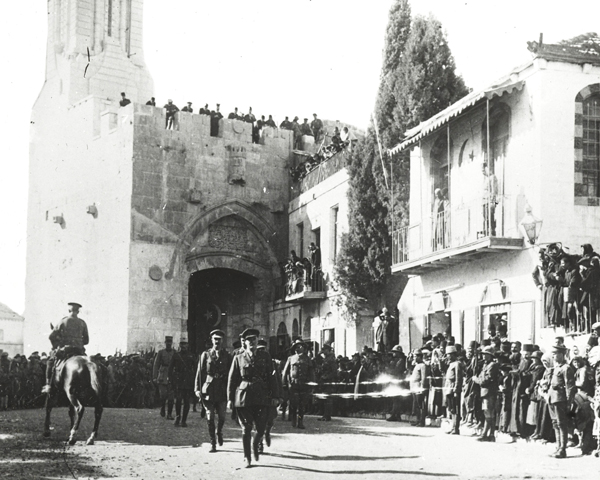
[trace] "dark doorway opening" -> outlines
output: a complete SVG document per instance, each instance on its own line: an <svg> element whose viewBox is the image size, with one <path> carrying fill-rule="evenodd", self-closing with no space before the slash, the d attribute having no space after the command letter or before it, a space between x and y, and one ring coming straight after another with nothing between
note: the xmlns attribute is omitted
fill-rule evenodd
<svg viewBox="0 0 600 480"><path fill-rule="evenodd" d="M188 332L190 347L193 352L200 353L211 346L209 335L213 329L222 329L226 333L225 344L229 351L238 335L246 328L253 325L255 300L254 277L239 271L229 269L215 268L193 273L190 277L188 288L189 297L188 308Z"/></svg>

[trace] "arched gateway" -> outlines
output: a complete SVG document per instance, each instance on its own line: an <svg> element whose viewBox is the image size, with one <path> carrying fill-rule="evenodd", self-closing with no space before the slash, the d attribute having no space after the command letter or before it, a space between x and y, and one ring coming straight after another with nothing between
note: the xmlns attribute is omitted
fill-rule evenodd
<svg viewBox="0 0 600 480"><path fill-rule="evenodd" d="M181 236L171 260L170 276L181 275L187 299L187 320L187 330L191 348L196 352L202 351L210 343L209 334L212 329L219 328L226 333L226 345L230 348L240 332L249 326L258 327L266 337L268 326L268 308L274 285L280 275L275 254L269 240L277 237L274 230L264 217L251 206L239 200L232 200L205 212L189 222Z"/></svg>

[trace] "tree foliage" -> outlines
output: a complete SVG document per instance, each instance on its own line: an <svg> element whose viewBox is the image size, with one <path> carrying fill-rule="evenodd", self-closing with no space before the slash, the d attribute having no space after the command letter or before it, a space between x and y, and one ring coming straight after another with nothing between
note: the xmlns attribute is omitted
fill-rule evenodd
<svg viewBox="0 0 600 480"><path fill-rule="evenodd" d="M365 303L374 310L386 298L398 297L398 279L391 276L392 222L395 228L408 224L409 164L407 155L395 159L391 169L389 158L381 160L375 130L370 127L364 138L359 141L349 157L347 168L349 176L348 206L349 210L349 231L343 237L336 268L336 277L342 291L348 313L355 316ZM396 0L390 11L385 44L380 82L374 115L377 122L379 138L384 152L401 141L406 130L431 117L468 93L462 78L455 73L455 64L439 21L432 16L411 18L409 0ZM394 215L390 215L393 206Z"/></svg>

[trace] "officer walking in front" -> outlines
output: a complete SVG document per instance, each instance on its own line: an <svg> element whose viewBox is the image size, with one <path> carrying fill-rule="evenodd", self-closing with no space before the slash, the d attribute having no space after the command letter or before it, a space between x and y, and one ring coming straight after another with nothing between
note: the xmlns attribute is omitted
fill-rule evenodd
<svg viewBox="0 0 600 480"><path fill-rule="evenodd" d="M268 352L264 349L257 349L259 331L249 327L241 335L244 346L244 351L234 357L228 379L228 408L236 408L238 420L243 432L242 440L246 467L251 467L251 446L255 461L259 461L259 448L267 424L268 407L277 402L276 397L277 384L273 374L272 360ZM253 425L256 429L256 434L252 442L252 431Z"/></svg>
<svg viewBox="0 0 600 480"><path fill-rule="evenodd" d="M172 347L173 341L173 336L165 336L165 349L159 350L155 358L153 369L153 382L158 386L161 408L160 415L165 418L165 406L168 406L167 420L173 420L172 416L174 401L174 393L172 388L168 382L168 371L174 352Z"/></svg>
<svg viewBox="0 0 600 480"><path fill-rule="evenodd" d="M309 387L308 382L315 382L315 374L313 360L307 355L306 346L301 339L297 339L292 346L293 355L288 358L282 374L282 381L283 387L289 389L290 404L289 409L292 426L301 429L305 428L303 420L310 396Z"/></svg>
<svg viewBox="0 0 600 480"><path fill-rule="evenodd" d="M222 330L217 329L210 332L212 347L201 354L196 376L194 389L197 397L201 399L204 410L205 409L211 443L211 453L217 452L217 440L220 447L223 445L223 428L225 421L227 402L227 378L231 363L231 357L225 349L223 344L225 335ZM215 415L218 415L218 422L215 430Z"/></svg>

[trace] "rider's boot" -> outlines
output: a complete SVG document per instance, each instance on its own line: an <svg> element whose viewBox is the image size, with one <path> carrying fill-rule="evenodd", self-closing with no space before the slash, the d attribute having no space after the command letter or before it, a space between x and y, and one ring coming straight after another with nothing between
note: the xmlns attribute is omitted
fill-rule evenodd
<svg viewBox="0 0 600 480"><path fill-rule="evenodd" d="M47 359L46 376L46 384L42 389L42 394L49 394L51 390L51 382L54 370L54 365L55 359L51 357Z"/></svg>

